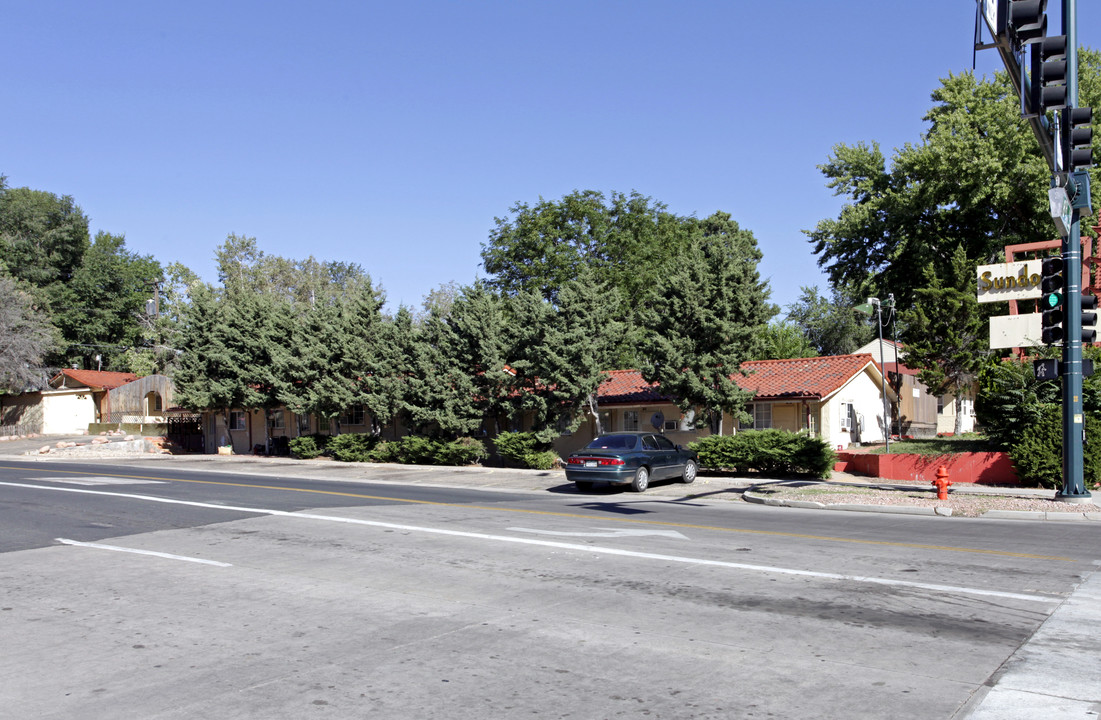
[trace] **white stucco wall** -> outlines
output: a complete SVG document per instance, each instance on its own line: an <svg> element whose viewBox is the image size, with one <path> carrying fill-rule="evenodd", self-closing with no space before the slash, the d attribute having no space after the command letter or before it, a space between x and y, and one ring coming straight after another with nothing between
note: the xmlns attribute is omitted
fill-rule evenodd
<svg viewBox="0 0 1101 720"><path fill-rule="evenodd" d="M77 434L86 432L89 424L95 422L95 407L92 393L87 390L58 390L42 392L43 420L43 434Z"/></svg>
<svg viewBox="0 0 1101 720"><path fill-rule="evenodd" d="M870 373L866 370L851 378L849 382L827 399L822 408L822 427L821 436L834 448L845 448L854 443L884 443L883 403L880 386ZM842 429L842 407L850 402L854 407L858 420L862 421L859 428L855 427L850 431Z"/></svg>

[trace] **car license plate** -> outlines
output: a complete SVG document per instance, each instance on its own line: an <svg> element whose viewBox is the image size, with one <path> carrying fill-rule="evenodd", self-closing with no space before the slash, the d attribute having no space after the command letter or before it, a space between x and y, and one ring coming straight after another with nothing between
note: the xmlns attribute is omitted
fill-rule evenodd
<svg viewBox="0 0 1101 720"><path fill-rule="evenodd" d="M597 461L595 460L586 460L585 463L585 467L590 467L588 468L597 467Z"/></svg>

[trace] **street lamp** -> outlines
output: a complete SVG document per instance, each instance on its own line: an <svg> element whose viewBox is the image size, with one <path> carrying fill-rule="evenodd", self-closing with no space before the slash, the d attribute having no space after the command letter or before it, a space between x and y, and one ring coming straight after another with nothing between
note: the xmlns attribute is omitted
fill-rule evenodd
<svg viewBox="0 0 1101 720"><path fill-rule="evenodd" d="M887 375L885 365L883 338L882 303L879 298L869 297L864 304L857 305L855 309L869 316L875 311L877 318L878 332L882 377L882 395L885 442L885 449L888 454L890 450L891 418L887 394ZM889 309L894 310L894 299L893 294L888 294ZM896 366L897 364L897 345L895 351Z"/></svg>

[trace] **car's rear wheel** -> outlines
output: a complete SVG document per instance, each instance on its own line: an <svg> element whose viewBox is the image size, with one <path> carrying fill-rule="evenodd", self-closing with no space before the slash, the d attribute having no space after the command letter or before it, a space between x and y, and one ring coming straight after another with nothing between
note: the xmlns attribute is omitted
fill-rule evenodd
<svg viewBox="0 0 1101 720"><path fill-rule="evenodd" d="M684 484L692 484L697 477L698 469L696 462L692 460L688 460L685 464L681 479Z"/></svg>
<svg viewBox="0 0 1101 720"><path fill-rule="evenodd" d="M649 470L645 467L640 467L636 472L632 481L631 486L632 491L641 493L647 489L649 484Z"/></svg>
<svg viewBox="0 0 1101 720"><path fill-rule="evenodd" d="M575 485L578 490L589 490L593 488L593 481L579 481L581 480L575 482Z"/></svg>

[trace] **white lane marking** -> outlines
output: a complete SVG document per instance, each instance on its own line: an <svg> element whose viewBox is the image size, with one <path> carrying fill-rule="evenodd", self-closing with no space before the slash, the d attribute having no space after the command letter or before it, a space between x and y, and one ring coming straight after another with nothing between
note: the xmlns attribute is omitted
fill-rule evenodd
<svg viewBox="0 0 1101 720"><path fill-rule="evenodd" d="M485 540L542 546L582 552L630 557L777 574L920 589L955 594L964 594L1045 603L1061 603L1063 597L1015 593L893 579L839 574L698 558L639 552L601 546L582 545L546 540L425 527L306 513L234 506L171 499L125 493L102 492L94 490L0 482L0 486L100 495L164 503L302 519L308 519Z"/></svg>
<svg viewBox="0 0 1101 720"><path fill-rule="evenodd" d="M99 549L122 552L145 555L223 567L232 567L232 564L212 560L183 556L160 552L122 547L97 543L82 542L61 538L54 539L60 543L73 546Z"/></svg>
<svg viewBox="0 0 1101 720"><path fill-rule="evenodd" d="M163 481L161 481L139 478L123 478L103 476L80 477L66 476L60 477L35 477L34 480L52 482L91 486L105 486L140 484L167 484Z"/></svg>
<svg viewBox="0 0 1101 720"><path fill-rule="evenodd" d="M625 537L662 536L688 540L686 536L674 530L647 530L612 528L596 528L597 532L567 532L514 527L510 527L506 530L556 536L579 537L597 537L602 538Z"/></svg>

